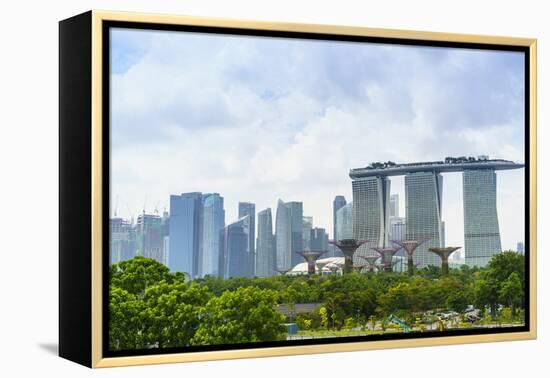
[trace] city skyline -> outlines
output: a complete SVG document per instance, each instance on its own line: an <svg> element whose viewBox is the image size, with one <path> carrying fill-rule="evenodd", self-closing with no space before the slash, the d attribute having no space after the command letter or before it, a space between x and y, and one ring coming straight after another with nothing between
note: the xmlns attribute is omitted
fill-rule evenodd
<svg viewBox="0 0 550 378"><path fill-rule="evenodd" d="M332 200L338 194L353 199L347 171L374 161L402 162L437 159L450 155L486 155L524 162L522 55L514 53L457 49L378 45L249 37L213 36L189 33L149 32L115 29L112 33L113 62L111 76L113 88L117 95L112 104L112 210L122 217L138 216L144 208L151 214L155 207L162 213L170 194L198 191L219 193L226 199L226 223L238 220L237 203L243 201L255 203L257 211L269 208L275 212L277 199L303 202L303 213L313 217L315 226L334 233ZM515 222L524 215L524 171L519 170L499 177L497 184L499 223L503 249L514 249L518 241L524 241L524 224ZM464 245L462 198L462 177L457 174L446 174L441 219L445 221L447 244ZM399 213L404 214L404 179L394 178L389 194L400 194ZM136 89L144 85L151 89L146 94ZM198 88L191 95L185 91L188 87ZM152 71L165 74L151 76ZM201 86L192 83L200 79Z"/></svg>

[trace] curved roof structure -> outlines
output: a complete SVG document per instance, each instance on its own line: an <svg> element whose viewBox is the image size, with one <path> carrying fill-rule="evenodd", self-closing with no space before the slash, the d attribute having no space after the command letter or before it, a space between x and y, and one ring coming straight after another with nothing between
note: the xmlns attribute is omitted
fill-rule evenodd
<svg viewBox="0 0 550 378"><path fill-rule="evenodd" d="M344 257L327 257L329 258L318 259L316 263L323 263L327 264L323 268L322 272L330 272L330 268L331 264L335 264L344 265ZM307 262L303 262L298 264L291 269L287 274L307 274L308 268ZM316 272L320 271L316 265Z"/></svg>
<svg viewBox="0 0 550 378"><path fill-rule="evenodd" d="M434 172L438 173L453 172L461 172L465 170L507 170L521 168L525 165L511 161L499 159L476 159L470 160L467 158L448 158L444 161L422 162L418 162L402 164L396 164L391 162L381 163L374 163L367 167L351 169L349 175L353 179L357 179L366 177L387 176L398 176L416 172Z"/></svg>

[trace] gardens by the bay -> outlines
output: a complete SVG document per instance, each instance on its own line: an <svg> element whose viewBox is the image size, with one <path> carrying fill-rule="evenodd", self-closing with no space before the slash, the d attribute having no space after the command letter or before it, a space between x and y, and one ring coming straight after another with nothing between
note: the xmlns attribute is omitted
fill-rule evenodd
<svg viewBox="0 0 550 378"><path fill-rule="evenodd" d="M112 265L110 269L109 324L109 346L111 350L122 350L256 342L304 338L337 337L404 332L435 332L451 329L516 326L524 324L525 257L510 251L495 255L485 268L470 268L466 266L444 269L432 266L403 273L386 271L354 270L341 274L280 275L262 278L230 278L207 277L188 281L183 273L170 273L167 267L151 259L138 257Z"/></svg>

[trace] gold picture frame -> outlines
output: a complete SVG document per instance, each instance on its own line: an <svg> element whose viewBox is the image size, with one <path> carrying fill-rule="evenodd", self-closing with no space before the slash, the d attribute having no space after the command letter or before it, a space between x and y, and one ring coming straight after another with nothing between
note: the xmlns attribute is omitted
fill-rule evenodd
<svg viewBox="0 0 550 378"><path fill-rule="evenodd" d="M198 17L93 10L60 23L60 89L61 165L60 294L60 356L93 368L153 364L276 356L459 344L536 339L537 334L536 278L537 178L537 150L536 65L537 39L371 28L364 27L266 22ZM103 55L104 23L113 21L144 24L179 25L285 32L312 33L325 35L391 38L424 42L462 43L482 45L520 46L528 49L529 61L528 91L529 145L529 220L529 233L526 237L529 244L528 277L529 331L433 337L273 347L114 357L104 357L103 350L103 298L105 294L105 284L103 280L104 222L104 200L106 184L103 180L105 141L102 128L105 117L104 111L103 82L105 62ZM82 204L85 213L80 216L89 216L89 222L75 224L66 211L67 202L78 200L82 194L78 189L85 189L90 198ZM66 161L74 150L66 146L77 139L89 148L89 167L75 166ZM70 176L77 171L88 178L72 189L64 189ZM70 64L80 65L81 71L68 74L68 70L78 70ZM80 342L87 345L78 352L74 350ZM82 257L74 256L76 245L82 253ZM71 231L76 235L74 241L67 236ZM78 53L85 48L86 54ZM83 131L75 130L79 126Z"/></svg>

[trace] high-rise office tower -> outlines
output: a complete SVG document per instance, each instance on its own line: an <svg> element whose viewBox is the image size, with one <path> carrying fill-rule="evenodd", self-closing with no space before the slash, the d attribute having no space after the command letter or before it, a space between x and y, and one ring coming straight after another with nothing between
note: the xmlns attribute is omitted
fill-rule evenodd
<svg viewBox="0 0 550 378"><path fill-rule="evenodd" d="M268 208L258 212L258 234L256 246L256 275L259 277L266 277L273 276L275 273L276 265L275 246L272 223L272 218L271 209Z"/></svg>
<svg viewBox="0 0 550 378"><path fill-rule="evenodd" d="M325 253L328 249L328 234L327 234L325 229L323 228L318 228L316 227L311 230L311 239L310 237L311 249L313 251L325 251Z"/></svg>
<svg viewBox="0 0 550 378"><path fill-rule="evenodd" d="M357 251L354 256L354 263L361 263L364 261L358 256L373 256L377 253L370 249L374 247L388 246L389 209L390 188L391 182L387 177L377 176L369 176L367 177L354 178L352 182L353 198L353 234L355 239L360 240L368 240L368 243L363 244Z"/></svg>
<svg viewBox="0 0 550 378"><path fill-rule="evenodd" d="M430 252L427 248L436 247L441 247L441 219L442 189L443 179L441 174L430 172L415 172L405 174L405 193L406 215L406 240L426 241L416 249L414 259L420 268L430 265L440 266L441 262L439 258L436 254Z"/></svg>
<svg viewBox="0 0 550 378"><path fill-rule="evenodd" d="M303 261L303 258L295 252L303 252L303 242L302 238L303 230L303 203L294 201L285 203L285 205L289 208L290 212L291 222L291 266L293 267Z"/></svg>
<svg viewBox="0 0 550 378"><path fill-rule="evenodd" d="M496 204L496 175L495 171L491 169L485 170L464 170L463 175L464 231L465 246L464 250L465 256L465 263L469 266L475 266L484 267L494 255L501 252L501 243Z"/></svg>
<svg viewBox="0 0 550 378"><path fill-rule="evenodd" d="M162 243L163 247L162 248L163 264L167 266L168 266L169 246L169 214L165 209L163 212L161 225L162 231L161 230L162 236Z"/></svg>
<svg viewBox="0 0 550 378"><path fill-rule="evenodd" d="M516 248L516 252L519 254L524 255L525 253L525 247L523 242L518 242Z"/></svg>
<svg viewBox="0 0 550 378"><path fill-rule="evenodd" d="M128 260L134 257L136 249L136 238L135 231L131 223L121 218L110 218L110 263L113 264L122 261Z"/></svg>
<svg viewBox="0 0 550 378"><path fill-rule="evenodd" d="M163 248L162 219L160 216L151 214L140 214L137 219L136 229L137 239L137 253L141 256L154 259L160 263L164 263Z"/></svg>
<svg viewBox="0 0 550 378"><path fill-rule="evenodd" d="M202 227L201 258L199 264L199 276L203 277L207 275L216 276L223 276L223 262L222 247L220 244L220 236L225 226L225 222L224 199L217 193L202 195Z"/></svg>
<svg viewBox="0 0 550 378"><path fill-rule="evenodd" d="M338 209L336 216L337 222L337 228L336 235L338 235L338 240L353 239L353 201Z"/></svg>
<svg viewBox="0 0 550 378"><path fill-rule="evenodd" d="M247 247L248 261L249 259L248 268L249 276L252 277L255 275L255 261L256 257L255 244L255 239L256 235L255 228L255 204L248 202L239 202L238 207L238 215L239 219L245 216L250 216L249 225L249 239Z"/></svg>
<svg viewBox="0 0 550 378"><path fill-rule="evenodd" d="M291 262L292 264L291 255L291 241L292 237L291 226L291 213L290 209L283 201L279 199L277 207L275 228L276 250L276 269L281 270L292 269Z"/></svg>
<svg viewBox="0 0 550 378"><path fill-rule="evenodd" d="M313 224L313 217L309 216L304 216L303 219L302 237L303 249L306 251L310 250L311 246L310 241L311 235L311 231Z"/></svg>
<svg viewBox="0 0 550 378"><path fill-rule="evenodd" d="M390 242L394 240L400 241L405 240L406 230L406 218L400 217L390 217L390 225L389 238Z"/></svg>
<svg viewBox="0 0 550 378"><path fill-rule="evenodd" d="M247 250L249 239L249 232L250 228L249 224L251 217L248 215L229 225L224 229L224 260L225 270L224 278L241 277L245 277L249 276L249 271L248 267L249 261Z"/></svg>
<svg viewBox="0 0 550 378"><path fill-rule="evenodd" d="M170 238L168 266L172 272L185 272L190 278L194 278L198 276L198 272L202 238L202 194L197 192L170 196L170 215L169 232Z"/></svg>
<svg viewBox="0 0 550 378"><path fill-rule="evenodd" d="M345 197L341 195L336 195L333 201L333 235L332 235L334 240L339 240L343 239L338 235L338 224L337 213L341 208L345 206L347 202L346 201Z"/></svg>
<svg viewBox="0 0 550 378"><path fill-rule="evenodd" d="M392 217L399 217L399 195L397 194L392 194L390 197L390 203L389 216Z"/></svg>
<svg viewBox="0 0 550 378"><path fill-rule="evenodd" d="M167 235L163 237L163 240L164 260L163 264L166 266L168 266L169 256L169 239L170 239L169 235Z"/></svg>

